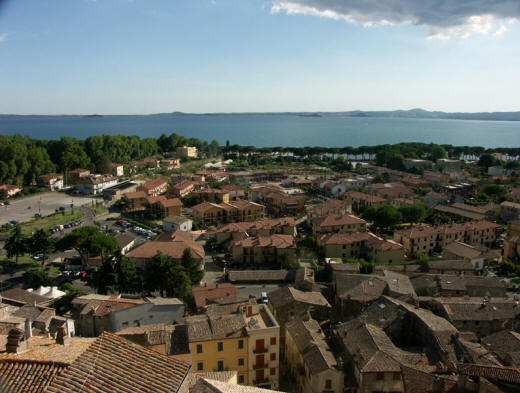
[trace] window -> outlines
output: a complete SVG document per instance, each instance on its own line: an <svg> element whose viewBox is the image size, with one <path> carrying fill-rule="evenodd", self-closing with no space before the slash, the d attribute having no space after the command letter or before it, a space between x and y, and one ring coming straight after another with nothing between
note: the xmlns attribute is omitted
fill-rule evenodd
<svg viewBox="0 0 520 393"><path fill-rule="evenodd" d="M224 361L222 360L218 360L217 363L217 371L224 371Z"/></svg>
<svg viewBox="0 0 520 393"><path fill-rule="evenodd" d="M243 384L245 383L245 379L244 375L240 374L239 376L238 374L238 383Z"/></svg>
<svg viewBox="0 0 520 393"><path fill-rule="evenodd" d="M128 322L123 322L122 325L124 327L128 327Z"/></svg>
<svg viewBox="0 0 520 393"><path fill-rule="evenodd" d="M270 375L276 375L276 368L270 368Z"/></svg>
<svg viewBox="0 0 520 393"><path fill-rule="evenodd" d="M331 389L332 387L332 380L328 379L325 382L325 388L327 389Z"/></svg>
<svg viewBox="0 0 520 393"><path fill-rule="evenodd" d="M270 360L275 361L276 359L276 353L271 353L270 356Z"/></svg>
<svg viewBox="0 0 520 393"><path fill-rule="evenodd" d="M223 350L223 342L218 342L217 345L217 351L222 352Z"/></svg>
<svg viewBox="0 0 520 393"><path fill-rule="evenodd" d="M200 361L198 362L197 363L197 371L203 371L204 368L203 363L204 362Z"/></svg>
<svg viewBox="0 0 520 393"><path fill-rule="evenodd" d="M400 380L400 373L398 372L394 372L393 375L393 380Z"/></svg>
<svg viewBox="0 0 520 393"><path fill-rule="evenodd" d="M203 352L202 348L202 344L197 344L196 347L196 351L197 353L201 353Z"/></svg>
<svg viewBox="0 0 520 393"><path fill-rule="evenodd" d="M276 337L271 337L270 340L270 344L272 345L276 345Z"/></svg>
<svg viewBox="0 0 520 393"><path fill-rule="evenodd" d="M384 380L384 373L377 373L376 376L376 380Z"/></svg>
<svg viewBox="0 0 520 393"><path fill-rule="evenodd" d="M243 349L244 347L244 341L242 340L238 340L238 349Z"/></svg>
<svg viewBox="0 0 520 393"><path fill-rule="evenodd" d="M244 358L238 358L238 366L244 366L245 362L244 363Z"/></svg>

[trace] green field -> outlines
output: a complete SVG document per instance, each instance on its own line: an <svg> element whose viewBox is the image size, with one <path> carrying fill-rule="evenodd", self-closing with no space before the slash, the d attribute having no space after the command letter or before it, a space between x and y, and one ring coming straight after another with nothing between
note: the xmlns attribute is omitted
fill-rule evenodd
<svg viewBox="0 0 520 393"><path fill-rule="evenodd" d="M62 213L61 212L52 214L48 216L41 218L35 218L27 222L20 224L21 229L23 234L28 235L37 230L40 229L48 230L58 225L63 225L77 220L81 220L83 216L80 210L76 209L74 211L68 210Z"/></svg>

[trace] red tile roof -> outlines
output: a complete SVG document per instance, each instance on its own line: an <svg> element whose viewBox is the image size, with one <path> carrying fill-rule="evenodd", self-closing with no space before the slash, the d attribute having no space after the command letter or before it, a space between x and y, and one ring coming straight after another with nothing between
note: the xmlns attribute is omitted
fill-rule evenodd
<svg viewBox="0 0 520 393"><path fill-rule="evenodd" d="M193 293L195 303L197 308L204 307L208 299L212 299L217 298L231 296L237 296L237 289L234 285L226 283L221 284L207 286L195 287L191 288Z"/></svg>
<svg viewBox="0 0 520 393"><path fill-rule="evenodd" d="M190 370L190 366L183 362L175 360L122 338L112 333L104 332L96 341L48 386L47 393L71 393L75 392L90 393L98 393L102 392L119 393L149 392L160 393L177 393L183 385Z"/></svg>
<svg viewBox="0 0 520 393"><path fill-rule="evenodd" d="M37 360L19 359L0 359L0 392L4 392L5 387L5 392L22 393L43 393L45 389L68 365L67 363Z"/></svg>

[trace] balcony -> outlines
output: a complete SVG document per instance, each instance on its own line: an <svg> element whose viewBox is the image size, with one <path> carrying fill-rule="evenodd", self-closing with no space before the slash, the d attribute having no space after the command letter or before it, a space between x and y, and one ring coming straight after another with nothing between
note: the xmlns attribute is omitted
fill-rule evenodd
<svg viewBox="0 0 520 393"><path fill-rule="evenodd" d="M264 362L264 363L259 365L255 364L253 365L253 369L256 370L260 369L264 369L268 368L268 363Z"/></svg>
<svg viewBox="0 0 520 393"><path fill-rule="evenodd" d="M253 352L255 354L261 354L266 353L268 352L268 348L265 348L261 349L254 349Z"/></svg>

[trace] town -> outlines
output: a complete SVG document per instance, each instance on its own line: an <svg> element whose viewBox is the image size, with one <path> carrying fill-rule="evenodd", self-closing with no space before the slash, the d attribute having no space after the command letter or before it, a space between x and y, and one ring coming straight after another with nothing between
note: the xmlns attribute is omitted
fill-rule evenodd
<svg viewBox="0 0 520 393"><path fill-rule="evenodd" d="M411 143L353 148L258 148L202 141L173 134L155 139L103 135L80 140L37 141L17 136L4 137L0 150L0 247L0 392L116 392L266 392L333 393L505 392L520 391L520 150Z"/></svg>

